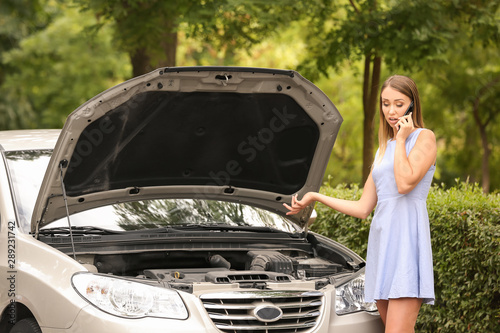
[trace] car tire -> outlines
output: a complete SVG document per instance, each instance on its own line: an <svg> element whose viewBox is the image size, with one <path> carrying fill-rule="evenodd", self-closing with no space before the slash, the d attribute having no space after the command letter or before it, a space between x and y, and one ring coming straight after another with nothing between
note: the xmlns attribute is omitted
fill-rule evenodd
<svg viewBox="0 0 500 333"><path fill-rule="evenodd" d="M34 318L27 318L21 320L14 325L10 331L10 333L42 333L42 332L39 326Z"/></svg>

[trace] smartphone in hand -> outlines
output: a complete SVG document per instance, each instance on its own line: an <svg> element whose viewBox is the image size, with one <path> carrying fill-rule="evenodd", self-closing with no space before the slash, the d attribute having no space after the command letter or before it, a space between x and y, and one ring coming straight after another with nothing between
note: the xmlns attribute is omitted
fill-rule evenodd
<svg viewBox="0 0 500 333"><path fill-rule="evenodd" d="M403 117L404 117L410 114L413 110L414 104L412 100L408 108L404 114ZM399 128L398 126L398 130L399 132Z"/></svg>
<svg viewBox="0 0 500 333"><path fill-rule="evenodd" d="M406 116L413 111L414 104L412 100L408 108L404 114L403 117Z"/></svg>

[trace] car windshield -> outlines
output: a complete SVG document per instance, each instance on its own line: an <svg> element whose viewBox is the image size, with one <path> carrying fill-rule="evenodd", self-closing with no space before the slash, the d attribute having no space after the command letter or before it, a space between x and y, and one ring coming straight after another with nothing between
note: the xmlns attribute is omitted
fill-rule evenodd
<svg viewBox="0 0 500 333"><path fill-rule="evenodd" d="M94 227L122 231L151 229L171 227L214 226L255 227L264 227L292 233L301 232L298 227L285 218L277 214L255 207L238 203L198 199L162 199L158 200L151 200L128 202L100 207L71 215L69 220L72 227ZM25 232L30 231L31 216L36 200L51 154L51 150L32 150L30 151L17 151L5 152L8 166L21 229ZM69 223L67 217L49 224L46 228L67 227Z"/></svg>

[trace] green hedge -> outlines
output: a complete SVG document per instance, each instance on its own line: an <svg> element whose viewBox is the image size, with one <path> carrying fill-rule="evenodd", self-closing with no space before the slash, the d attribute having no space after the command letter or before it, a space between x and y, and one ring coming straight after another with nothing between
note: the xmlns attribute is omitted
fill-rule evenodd
<svg viewBox="0 0 500 333"><path fill-rule="evenodd" d="M434 306L423 305L417 324L417 332L500 332L500 284L499 280L500 260L500 194L483 195L480 186L457 182L455 187L448 189L435 185L431 188L427 202L430 221L433 252L436 301ZM316 222L311 226L312 230L342 243L366 258L367 241L372 214L366 221L341 214L321 204L316 204L318 216ZM325 185L321 190L323 194L340 198L355 200L361 196L362 190L357 186L339 186L335 188Z"/></svg>

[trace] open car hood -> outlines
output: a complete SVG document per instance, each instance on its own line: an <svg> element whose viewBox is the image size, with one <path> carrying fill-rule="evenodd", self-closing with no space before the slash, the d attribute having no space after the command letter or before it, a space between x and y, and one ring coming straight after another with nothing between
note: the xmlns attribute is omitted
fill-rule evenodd
<svg viewBox="0 0 500 333"><path fill-rule="evenodd" d="M291 196L319 190L334 142L343 119L335 106L323 92L295 71L234 67L180 67L160 69L125 82L107 90L86 102L69 115L54 150L37 199L32 221L32 232L66 215L65 193L69 214L113 203L160 198L197 198L241 202L267 209L283 215L287 212L282 203L291 201ZM312 211L311 207L290 218L300 225L304 225Z"/></svg>

